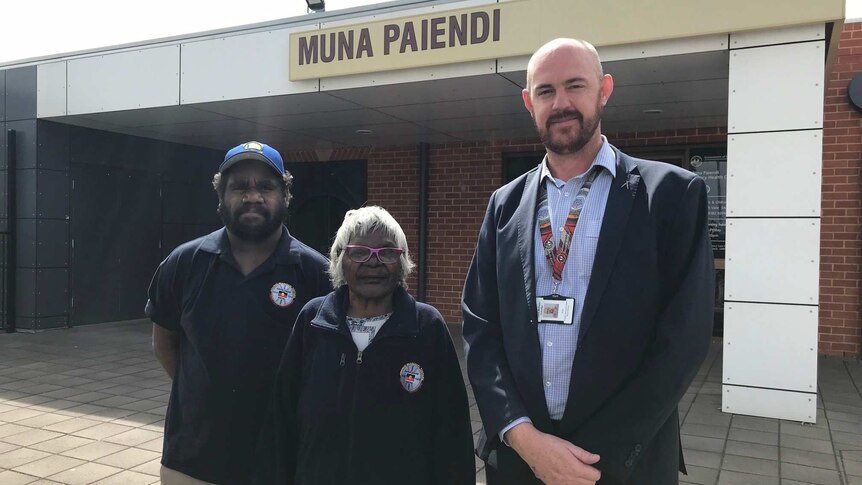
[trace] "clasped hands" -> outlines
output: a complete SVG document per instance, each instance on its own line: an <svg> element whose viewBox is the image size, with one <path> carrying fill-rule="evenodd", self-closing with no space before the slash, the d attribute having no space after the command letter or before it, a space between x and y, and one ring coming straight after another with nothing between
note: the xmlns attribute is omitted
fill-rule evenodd
<svg viewBox="0 0 862 485"><path fill-rule="evenodd" d="M532 423L526 422L513 427L506 434L506 438L510 445L531 468L538 479L547 485L594 485L601 477L601 472L594 466L600 459L599 455L591 453L569 442L550 434L544 433L535 428Z"/></svg>

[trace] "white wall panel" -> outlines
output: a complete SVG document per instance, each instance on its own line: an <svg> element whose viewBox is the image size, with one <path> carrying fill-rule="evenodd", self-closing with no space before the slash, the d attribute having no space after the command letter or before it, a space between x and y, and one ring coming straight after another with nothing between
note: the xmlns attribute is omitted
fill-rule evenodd
<svg viewBox="0 0 862 485"><path fill-rule="evenodd" d="M179 103L179 45L137 50L72 60L68 61L68 115L175 105Z"/></svg>
<svg viewBox="0 0 862 485"><path fill-rule="evenodd" d="M723 350L723 384L764 387L805 392L816 392L817 380L817 351L818 307L812 306L729 302L725 304Z"/></svg>
<svg viewBox="0 0 862 485"><path fill-rule="evenodd" d="M764 131L793 130L811 128L822 128L825 50L825 41L819 41L731 51L728 108L728 133Z"/></svg>
<svg viewBox="0 0 862 485"><path fill-rule="evenodd" d="M816 394L735 386L731 385L722 385L722 411L730 413L782 419L803 422L815 423L817 418L816 409Z"/></svg>
<svg viewBox="0 0 862 485"><path fill-rule="evenodd" d="M182 76L181 103L186 104L311 92L318 90L318 79L293 82L289 81L290 48L289 37L296 29L278 29L249 34L230 36L182 44Z"/></svg>
<svg viewBox="0 0 862 485"><path fill-rule="evenodd" d="M755 217L760 216L805 217L820 216L821 198L822 131L818 130L795 131L728 135L727 186L727 216L732 217Z"/></svg>
<svg viewBox="0 0 862 485"><path fill-rule="evenodd" d="M820 219L727 219L725 299L731 301L745 301L800 304L817 304L819 285L819 263Z"/></svg>
<svg viewBox="0 0 862 485"><path fill-rule="evenodd" d="M66 115L66 97L67 95L66 62L54 62L56 63L41 64L37 66L37 117L40 118Z"/></svg>
<svg viewBox="0 0 862 485"><path fill-rule="evenodd" d="M793 42L816 40L821 40L825 39L825 24L816 24L801 26L796 26L778 29L735 33L730 35L730 49L752 47Z"/></svg>

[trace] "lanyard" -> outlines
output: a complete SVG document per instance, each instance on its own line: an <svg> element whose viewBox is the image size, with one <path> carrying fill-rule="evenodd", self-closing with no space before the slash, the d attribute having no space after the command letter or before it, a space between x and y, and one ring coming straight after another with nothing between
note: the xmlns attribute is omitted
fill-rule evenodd
<svg viewBox="0 0 862 485"><path fill-rule="evenodd" d="M594 181L600 171L600 167L594 167L588 175L583 185L578 192L572 203L564 226L561 232L558 246L554 246L549 207L548 202L546 184L544 180L540 185L538 205L538 221L543 251L545 256L552 268L552 273L554 281L554 294L558 293L557 288L561 281L563 270L567 261L574 232L587 196Z"/></svg>

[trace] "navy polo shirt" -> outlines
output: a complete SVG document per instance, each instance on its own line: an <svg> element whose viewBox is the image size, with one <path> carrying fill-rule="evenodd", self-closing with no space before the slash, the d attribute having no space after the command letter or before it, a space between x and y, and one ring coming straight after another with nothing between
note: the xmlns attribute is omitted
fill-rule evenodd
<svg viewBox="0 0 862 485"><path fill-rule="evenodd" d="M166 418L162 465L199 479L220 484L247 484L252 469L253 455L264 413L270 401L274 379L285 344L300 310L308 300L331 292L331 285L327 275L328 261L323 256L290 236L286 228L273 254L249 275L243 275L233 257L226 231L222 229L179 246L159 266L150 285L146 313L154 323L180 335L180 348Z"/></svg>

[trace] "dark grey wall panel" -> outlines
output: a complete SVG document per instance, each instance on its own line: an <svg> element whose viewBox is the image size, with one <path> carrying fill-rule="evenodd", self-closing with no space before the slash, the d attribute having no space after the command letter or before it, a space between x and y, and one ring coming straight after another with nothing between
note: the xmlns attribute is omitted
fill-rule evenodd
<svg viewBox="0 0 862 485"><path fill-rule="evenodd" d="M38 178L37 183L38 196L37 207L37 213L39 218L66 219L69 214L69 182L67 173L48 170L38 170L37 173Z"/></svg>
<svg viewBox="0 0 862 485"><path fill-rule="evenodd" d="M34 118L29 120L11 121L7 123L7 129L12 129L16 131L16 149L17 155L16 160L18 169L33 168L37 168L37 122Z"/></svg>
<svg viewBox="0 0 862 485"><path fill-rule="evenodd" d="M62 316L58 316L39 318L36 319L36 330L40 330L56 328L60 328L67 327L69 318L66 314Z"/></svg>
<svg viewBox="0 0 862 485"><path fill-rule="evenodd" d="M6 70L6 120L32 119L36 118L36 66L30 66L19 68Z"/></svg>
<svg viewBox="0 0 862 485"><path fill-rule="evenodd" d="M17 232L16 236L17 248L17 266L21 268L34 268L37 266L38 224L38 219L19 219L17 222Z"/></svg>
<svg viewBox="0 0 862 485"><path fill-rule="evenodd" d="M7 165L7 139L8 135L7 130L8 130L6 121L2 121L0 124L0 169L6 169ZM2 99L2 95L0 95L0 99Z"/></svg>
<svg viewBox="0 0 862 485"><path fill-rule="evenodd" d="M28 268L16 268L17 275L16 282L16 313L18 317L32 318L36 318L36 269Z"/></svg>
<svg viewBox="0 0 862 485"><path fill-rule="evenodd" d="M162 260L172 251L181 244L190 241L219 229L222 225L191 225L165 224L163 230Z"/></svg>
<svg viewBox="0 0 862 485"><path fill-rule="evenodd" d="M6 119L6 70L0 70L0 122L5 121Z"/></svg>
<svg viewBox="0 0 862 485"><path fill-rule="evenodd" d="M16 181L17 190L16 194L17 214L19 218L37 218L37 170L33 169L27 169L25 170L17 170L16 173L17 180Z"/></svg>
<svg viewBox="0 0 862 485"><path fill-rule="evenodd" d="M19 331L23 330L27 330L31 331L36 330L36 319L34 318L22 317L19 313L16 317L16 327Z"/></svg>
<svg viewBox="0 0 862 485"><path fill-rule="evenodd" d="M164 181L162 191L163 222L166 224L183 224L192 222L194 208L191 204L185 203L186 195L189 185L183 183L179 183Z"/></svg>
<svg viewBox="0 0 862 485"><path fill-rule="evenodd" d="M44 121L37 121L37 152L38 168L45 169L65 171L69 169L69 126L64 124Z"/></svg>
<svg viewBox="0 0 862 485"><path fill-rule="evenodd" d="M58 316L38 318L30 318L18 317L16 325L19 330L35 331L58 328L63 328L68 326L68 316L62 315L64 316Z"/></svg>
<svg viewBox="0 0 862 485"><path fill-rule="evenodd" d="M221 225L221 221L217 213L218 197L215 191L212 187L211 183L208 182L201 185L196 186L194 190L190 191L189 195L191 199L189 202L194 207L193 218L189 222L193 224L216 225Z"/></svg>
<svg viewBox="0 0 862 485"><path fill-rule="evenodd" d="M65 220L42 219L37 221L37 242L36 247L37 253L36 264L38 268L67 268L69 265L69 222Z"/></svg>
<svg viewBox="0 0 862 485"><path fill-rule="evenodd" d="M119 291L116 279L122 277L119 265L119 248L111 244L111 228L121 223L119 209L116 203L117 179L107 167L85 164L77 165L73 164L71 168L76 187L71 193L72 214L70 231L75 242L72 263L72 294L75 298L72 320L72 325L112 321L117 312Z"/></svg>
<svg viewBox="0 0 862 485"><path fill-rule="evenodd" d="M7 171L5 170L0 170L0 218L4 218L4 219L8 217L6 197Z"/></svg>
<svg viewBox="0 0 862 485"><path fill-rule="evenodd" d="M142 317L150 280L162 258L159 246L162 228L161 206L158 202L160 181L159 175L147 172L127 170L120 184L120 195L119 202L123 213L134 224L124 224L116 229L117 242L126 250L120 258L120 266L123 276L118 282L120 287L119 300L119 319L128 319Z"/></svg>
<svg viewBox="0 0 862 485"><path fill-rule="evenodd" d="M68 269L61 268L36 269L36 318L52 316L65 315L69 313L69 274Z"/></svg>

